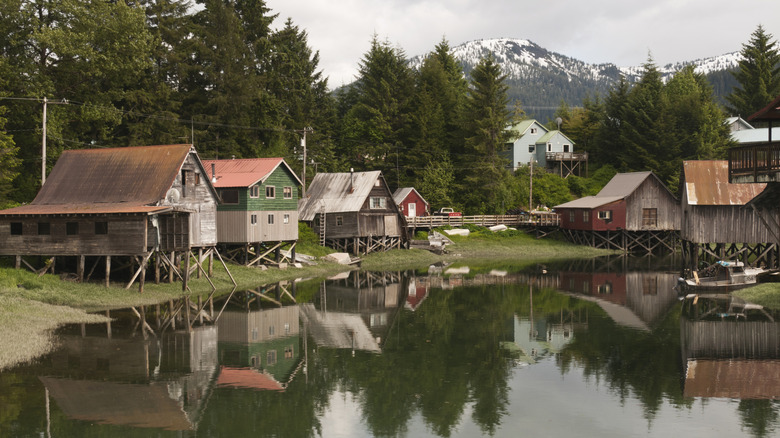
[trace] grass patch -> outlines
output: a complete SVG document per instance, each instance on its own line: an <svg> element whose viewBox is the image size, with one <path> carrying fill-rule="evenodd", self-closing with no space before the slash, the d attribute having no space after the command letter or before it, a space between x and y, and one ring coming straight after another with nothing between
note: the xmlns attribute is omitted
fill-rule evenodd
<svg viewBox="0 0 780 438"><path fill-rule="evenodd" d="M735 291L732 294L748 302L761 305L769 309L780 311L780 283L773 283L762 283L755 286Z"/></svg>

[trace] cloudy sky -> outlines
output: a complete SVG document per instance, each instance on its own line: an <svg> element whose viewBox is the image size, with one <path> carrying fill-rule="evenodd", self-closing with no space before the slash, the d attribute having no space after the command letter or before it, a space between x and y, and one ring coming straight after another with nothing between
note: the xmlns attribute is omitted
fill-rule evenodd
<svg viewBox="0 0 780 438"><path fill-rule="evenodd" d="M320 67L329 78L329 86L333 88L354 80L360 59L367 52L373 35L404 50L408 57L428 53L445 37L452 47L476 39L503 38L528 39L549 50L590 63L613 63L619 66L632 66L642 64L650 53L657 64L694 60L741 50L759 24L776 39L780 36L780 0L557 0L553 1L503 0L266 0L266 5L278 16L274 28L282 27L288 17L309 35L309 46L320 53Z"/></svg>

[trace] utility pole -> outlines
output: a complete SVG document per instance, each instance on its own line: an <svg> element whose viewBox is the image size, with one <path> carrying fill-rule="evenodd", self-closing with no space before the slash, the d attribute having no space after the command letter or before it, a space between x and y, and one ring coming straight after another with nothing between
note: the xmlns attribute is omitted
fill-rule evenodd
<svg viewBox="0 0 780 438"><path fill-rule="evenodd" d="M533 164L535 160L533 158L530 160L529 189L529 215L533 210L532 202L533 180Z"/></svg>
<svg viewBox="0 0 780 438"><path fill-rule="evenodd" d="M302 181L302 197L306 197L306 175L307 153L306 136L308 132L312 132L313 131L311 127L307 127L302 130L303 135L301 139L301 146L303 150L303 158Z"/></svg>
<svg viewBox="0 0 780 438"><path fill-rule="evenodd" d="M43 96L43 100L42 123L42 153L41 176L41 185L45 184L46 174L47 150L46 139L47 141L47 106L48 102L47 97ZM68 101L66 99L62 99L62 101L56 101L50 102L53 104L68 104Z"/></svg>

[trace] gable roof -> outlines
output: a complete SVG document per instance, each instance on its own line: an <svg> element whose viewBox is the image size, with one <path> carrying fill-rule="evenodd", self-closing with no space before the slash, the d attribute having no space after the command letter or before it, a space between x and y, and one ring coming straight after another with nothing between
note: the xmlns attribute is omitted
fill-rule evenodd
<svg viewBox="0 0 780 438"><path fill-rule="evenodd" d="M687 196L688 205L744 205L764 190L766 183L749 183L735 184L729 183L728 174L728 161L722 160L683 161L683 180L684 184L681 196Z"/></svg>
<svg viewBox="0 0 780 438"><path fill-rule="evenodd" d="M382 177L381 171L363 172L319 173L315 176L307 190L306 197L302 199L299 205L299 216L301 221L312 221L317 213L355 212L360 210L377 180Z"/></svg>
<svg viewBox="0 0 780 438"><path fill-rule="evenodd" d="M211 166L214 165L216 179L215 183L212 179L212 183L216 188L237 187L249 187L259 183L263 182L280 166L284 167L294 178L298 184L302 184L300 180L283 158L251 158L247 159L203 160L203 164L207 171L211 173Z"/></svg>
<svg viewBox="0 0 780 438"><path fill-rule="evenodd" d="M748 121L752 122L763 121L769 121L780 120L780 95L771 102L766 106L748 117Z"/></svg>
<svg viewBox="0 0 780 438"><path fill-rule="evenodd" d="M154 205L165 198L189 153L195 150L188 144L96 149L67 150L62 153L38 194L29 205L3 210L0 214L117 213L146 212L168 209Z"/></svg>
<svg viewBox="0 0 780 438"><path fill-rule="evenodd" d="M417 195L425 204L429 204L428 203L415 188L411 187L406 187L402 188L398 188L393 194L393 199L395 203L400 205L412 192L417 193Z"/></svg>
<svg viewBox="0 0 780 438"><path fill-rule="evenodd" d="M543 125L539 123L534 119L524 120L519 122L511 127L510 129L517 131L521 136L525 134L528 129L535 124L542 128L545 132L549 131Z"/></svg>
<svg viewBox="0 0 780 438"><path fill-rule="evenodd" d="M659 184L666 189L670 196L674 197L652 171L644 171L638 172L618 173L594 196L588 196L562 204L556 206L553 208L585 208L590 209L595 208L624 199L634 193L636 190L647 178L652 177L658 180Z"/></svg>
<svg viewBox="0 0 780 438"><path fill-rule="evenodd" d="M558 135L559 135L566 139L566 140L573 145L575 143L559 130L553 130L548 132L537 140L535 144L539 144L546 143L554 137Z"/></svg>

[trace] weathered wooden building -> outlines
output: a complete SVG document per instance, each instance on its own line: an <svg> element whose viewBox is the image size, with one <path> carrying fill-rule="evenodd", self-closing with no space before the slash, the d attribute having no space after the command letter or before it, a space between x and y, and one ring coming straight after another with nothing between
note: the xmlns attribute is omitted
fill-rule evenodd
<svg viewBox="0 0 780 438"><path fill-rule="evenodd" d="M687 268L696 270L701 261L713 262L722 259L739 259L752 263L764 263L771 264L771 260L777 257L773 230L761 219L760 213L746 205L765 189L766 184L728 183L728 161L684 161L681 179L681 199L682 211L681 236L683 243L683 254Z"/></svg>
<svg viewBox="0 0 780 438"><path fill-rule="evenodd" d="M401 212L406 218L420 217L429 216L429 204L415 188L411 187L406 187L404 188L399 188L394 192L393 197L394 202L398 205Z"/></svg>
<svg viewBox="0 0 780 438"><path fill-rule="evenodd" d="M251 265L263 263L279 263L285 260L280 250L285 243L290 245L290 251L293 255L298 237L298 187L302 183L283 158L253 158L255 159L204 160L204 167L212 172L211 181L220 196L221 202L217 208L217 239L226 257L236 262Z"/></svg>
<svg viewBox="0 0 780 438"><path fill-rule="evenodd" d="M75 258L78 278L84 280L86 258L94 262L87 279L100 261L104 261L107 285L111 274L111 257L128 258L134 271L128 287L140 276L142 290L147 265L154 256L155 280L159 282L161 266L171 281L179 277L186 288L190 273L196 269L205 272L201 265L207 257L210 261L217 240L216 217L217 195L194 148L189 144L64 151L37 196L30 204L0 211L0 255L15 256L17 269L23 263L32 269L32 256L49 256L45 269L53 269L56 259Z"/></svg>
<svg viewBox="0 0 780 438"><path fill-rule="evenodd" d="M599 248L616 249L628 252L652 252L658 250L674 251L679 237L680 221L680 207L678 201L653 172L618 173L596 196L589 196L555 206L555 211L560 215L560 228L570 241Z"/></svg>
<svg viewBox="0 0 780 438"><path fill-rule="evenodd" d="M362 254L402 247L407 241L404 217L393 200L392 193L380 171L366 172L332 173L320 173L316 175L308 189L306 197L301 200L298 211L300 220L310 224L320 236L321 244L346 252Z"/></svg>

